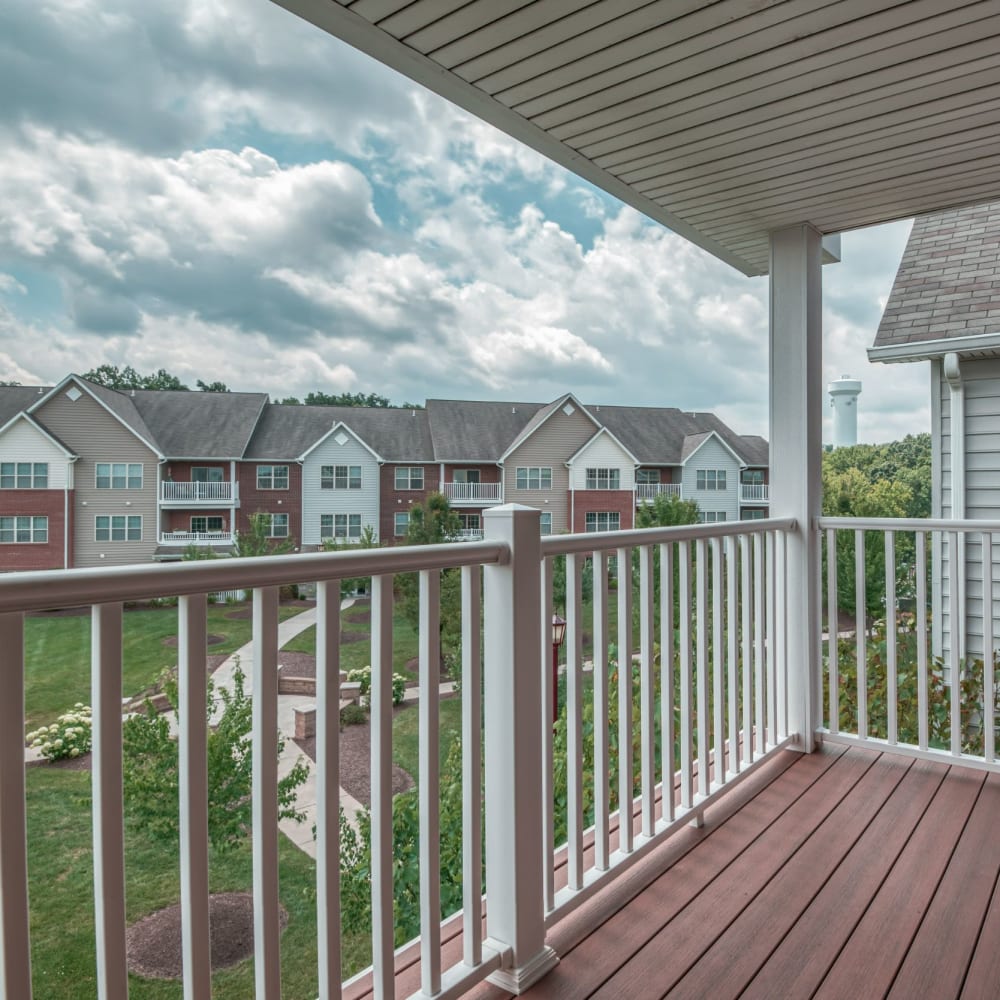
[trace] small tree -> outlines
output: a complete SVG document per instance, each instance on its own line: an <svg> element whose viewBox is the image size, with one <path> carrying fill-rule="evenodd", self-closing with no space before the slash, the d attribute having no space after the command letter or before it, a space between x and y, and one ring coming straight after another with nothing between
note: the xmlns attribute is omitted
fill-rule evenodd
<svg viewBox="0 0 1000 1000"><path fill-rule="evenodd" d="M210 843L218 851L228 851L239 845L249 834L251 826L252 726L252 698L245 693L243 671L237 666L233 674L233 689L217 688L209 680L208 717L214 723L208 734L208 822ZM177 741L172 737L167 716L156 714L147 698L145 714L134 715L123 723L123 777L127 821L162 841L177 842L179 837L179 758ZM308 770L300 760L278 783L279 818L301 820L304 816L295 807L295 790L307 780ZM173 679L164 687L177 718L177 684ZM280 754L284 744L280 739L275 751Z"/></svg>
<svg viewBox="0 0 1000 1000"><path fill-rule="evenodd" d="M245 532L238 531L234 533L233 553L234 557L249 557L284 554L291 552L294 548L294 541L290 538L275 538L270 535L271 514L259 512L249 515L249 531Z"/></svg>
<svg viewBox="0 0 1000 1000"><path fill-rule="evenodd" d="M381 547L372 525L364 525L360 539L356 542L344 539L325 539L321 546L322 551L337 552L372 549ZM351 596L360 591L367 590L370 583L370 577L360 577L356 578L348 578L341 580L341 597Z"/></svg>

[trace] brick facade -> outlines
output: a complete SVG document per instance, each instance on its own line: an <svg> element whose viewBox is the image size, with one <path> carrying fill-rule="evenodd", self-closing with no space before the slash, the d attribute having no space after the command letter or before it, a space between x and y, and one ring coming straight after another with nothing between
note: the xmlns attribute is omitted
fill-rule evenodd
<svg viewBox="0 0 1000 1000"><path fill-rule="evenodd" d="M69 568L73 565L72 515L74 503L73 490L68 493L69 524L66 518L66 496L63 490L30 489L20 490L0 490L0 516L48 516L48 541L44 543L0 543L0 557L4 571L17 571L55 569L66 566L66 541L68 532Z"/></svg>
<svg viewBox="0 0 1000 1000"><path fill-rule="evenodd" d="M480 483L501 483L501 470L499 466L494 464L477 465L475 464L446 464L444 482L454 482L454 474L455 470L477 470L480 474Z"/></svg>
<svg viewBox="0 0 1000 1000"><path fill-rule="evenodd" d="M302 486L302 467L294 461L270 461L240 462L237 467L237 479L241 506L237 509L235 529L242 532L248 532L250 527L249 515L257 513L288 514L289 537L297 548L301 543ZM261 465L287 465L289 474L288 478L289 486L286 490L257 489L257 468ZM193 512L188 510L188 517Z"/></svg>
<svg viewBox="0 0 1000 1000"><path fill-rule="evenodd" d="M410 463L385 463L380 470L380 513L379 536L383 543L392 544L400 540L394 535L395 514L406 510L415 503L423 503L430 492L440 491L440 467L436 464ZM424 471L424 488L420 490L395 490L395 470L397 466L422 467Z"/></svg>
<svg viewBox="0 0 1000 1000"><path fill-rule="evenodd" d="M192 482L192 468L222 468L222 480L227 483L230 479L230 462L226 460L216 460L207 459L196 461L182 461L170 460L163 468L163 481L171 480L175 482Z"/></svg>
<svg viewBox="0 0 1000 1000"><path fill-rule="evenodd" d="M620 516L620 528L624 530L634 528L634 494L628 490L578 490L571 494L572 526L572 533L582 533L586 531L586 521L585 516L587 512L618 512Z"/></svg>
<svg viewBox="0 0 1000 1000"><path fill-rule="evenodd" d="M191 525L191 517L221 517L223 521L223 531L232 530L235 511L229 508L209 508L193 507L178 509L165 509L163 513L163 531L168 532L182 531L187 532L192 530Z"/></svg>

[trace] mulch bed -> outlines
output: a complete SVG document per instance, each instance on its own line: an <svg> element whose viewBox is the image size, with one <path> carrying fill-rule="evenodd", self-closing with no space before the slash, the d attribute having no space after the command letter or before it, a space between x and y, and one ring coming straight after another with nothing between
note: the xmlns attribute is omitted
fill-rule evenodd
<svg viewBox="0 0 1000 1000"><path fill-rule="evenodd" d="M128 967L130 972L148 979L179 979L182 974L181 910L179 903L146 916L127 929L126 936ZM209 904L212 970L229 967L252 956L254 947L253 930L253 897L251 893L225 893L210 896ZM280 906L279 921L282 930L288 925L288 913Z"/></svg>
<svg viewBox="0 0 1000 1000"><path fill-rule="evenodd" d="M370 723L344 726L340 734L340 785L354 798L365 806L371 806L370 740L371 736ZM392 793L395 795L413 788L415 784L412 777L404 770L393 763L392 770ZM315 763L316 755L316 742L314 738L293 741ZM401 711L413 711L413 706L399 706L393 709L394 715Z"/></svg>
<svg viewBox="0 0 1000 1000"><path fill-rule="evenodd" d="M355 624L370 624L371 620L371 611L367 607L357 610L349 610L342 615L342 620Z"/></svg>
<svg viewBox="0 0 1000 1000"><path fill-rule="evenodd" d="M56 769L75 771L91 771L92 754L90 752L75 758L66 758L53 762L49 762L44 759L35 760L26 762L26 767L37 767L44 766Z"/></svg>

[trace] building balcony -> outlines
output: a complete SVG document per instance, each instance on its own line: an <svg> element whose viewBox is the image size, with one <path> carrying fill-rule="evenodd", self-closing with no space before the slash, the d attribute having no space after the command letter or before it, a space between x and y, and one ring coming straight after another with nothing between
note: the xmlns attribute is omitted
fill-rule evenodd
<svg viewBox="0 0 1000 1000"><path fill-rule="evenodd" d="M635 489L636 503L651 502L658 496L663 495L669 495L682 498L682 488L680 483L660 483L658 484L636 484Z"/></svg>
<svg viewBox="0 0 1000 1000"><path fill-rule="evenodd" d="M484 533L482 529L460 529L458 536L459 540L464 541L477 541L483 539Z"/></svg>
<svg viewBox="0 0 1000 1000"><path fill-rule="evenodd" d="M230 482L181 482L167 481L161 483L161 505L166 506L184 507L191 506L214 506L234 504L238 499L238 491L237 484Z"/></svg>
<svg viewBox="0 0 1000 1000"><path fill-rule="evenodd" d="M319 635L339 635L340 579L372 578L371 821L372 968L340 988L338 684L327 682L334 650L318 642L315 705L320 751L315 768L316 902L322 928L314 996L500 997L502 990L538 997L633 993L657 996L993 996L1000 950L1000 765L994 715L997 679L976 660L971 623L965 660L929 658L928 578L942 544L989 568L999 522L820 520L802 535L790 518L539 538L536 511L511 507L487 519L485 540L462 544L274 556L262 559L12 574L0 580L0 641L7 655L7 696L0 701L0 849L5 868L0 901L3 995L30 997L31 967L24 754L24 612L92 605L93 789L97 969L106 996L124 996L126 917L122 842L121 725L124 602L178 594L181 815L203 817L206 806L205 609L209 593L246 589L253 592L254 801L252 837L258 996L280 995L279 838L276 821L278 709L278 595L282 585L316 580ZM394 574L420 574L420 699L437 696L440 660L439 571L461 570L461 668L461 750L463 875L456 914L441 922L440 787L459 776L440 773L440 714L420 706L419 807L420 937L410 947L395 948L391 674ZM208 843L204 825L182 825L180 880L188 995L209 996L208 919ZM822 610L833 625L814 661L794 661L790 637L823 628L794 618L793 544L815 562L823 541L828 555ZM897 628L884 637L835 627L845 604L862 623L873 601ZM968 573L957 576L952 600L996 638L1000 614L965 601ZM549 653L554 609L568 621L556 688ZM566 606L552 607L554 559L564 557ZM559 717L566 765L554 768L552 716ZM632 552L638 572L613 577L610 559ZM631 664L631 694L619 698L619 664ZM580 584L586 566L594 596L584 605ZM904 597L917 609L910 616L897 612Z"/></svg>
<svg viewBox="0 0 1000 1000"><path fill-rule="evenodd" d="M449 500L452 506L458 507L467 506L488 506L502 503L503 497L503 487L501 483L475 483L447 482L443 485L443 493Z"/></svg>
<svg viewBox="0 0 1000 1000"><path fill-rule="evenodd" d="M740 502L744 504L769 504L769 484L754 484L740 483Z"/></svg>
<svg viewBox="0 0 1000 1000"><path fill-rule="evenodd" d="M218 545L231 544L234 540L234 533L230 531L210 532L180 531L172 531L168 532L161 532L159 538L159 545L170 545L185 546L193 544L198 545Z"/></svg>

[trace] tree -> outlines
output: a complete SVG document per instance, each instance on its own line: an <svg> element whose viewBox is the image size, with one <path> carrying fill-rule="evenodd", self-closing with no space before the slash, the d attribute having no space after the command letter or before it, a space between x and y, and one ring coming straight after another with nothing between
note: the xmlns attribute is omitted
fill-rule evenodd
<svg viewBox="0 0 1000 1000"><path fill-rule="evenodd" d="M381 547L372 525L365 525L360 538L356 543L346 539L325 539L321 546L322 551L341 552L372 549ZM370 583L370 577L341 579L341 593L342 597L352 596L359 591L366 590Z"/></svg>
<svg viewBox="0 0 1000 1000"><path fill-rule="evenodd" d="M698 523L699 505L694 500L682 500L677 494L659 493L649 502L644 502L637 510L635 521L635 528L663 527Z"/></svg>
<svg viewBox="0 0 1000 1000"><path fill-rule="evenodd" d="M356 407L378 407L385 408L391 405L388 398L378 394L372 393L365 394L359 393L328 394L321 391L315 391L310 393L304 398L305 405L339 406Z"/></svg>
<svg viewBox="0 0 1000 1000"><path fill-rule="evenodd" d="M294 540L290 538L275 538L270 535L271 514L258 512L249 515L249 530L245 532L238 531L234 532L233 557L248 557L285 554L294 550Z"/></svg>
<svg viewBox="0 0 1000 1000"><path fill-rule="evenodd" d="M178 378L162 368L149 375L142 375L129 365L122 368L108 364L103 364L83 374L83 378L94 383L108 388L120 389L188 390L188 386L184 385Z"/></svg>
<svg viewBox="0 0 1000 1000"><path fill-rule="evenodd" d="M244 690L244 676L237 663L231 691L208 683L208 717L210 721L207 750L209 839L214 849L225 852L239 845L251 832L252 700ZM135 714L123 723L123 778L127 821L160 841L177 842L179 838L179 774L178 743L172 736L167 715L157 715L147 699L145 714ZM300 760L278 783L279 818L300 819L304 817L295 807L295 790L307 780L308 769ZM165 689L177 720L177 681L171 678ZM279 740L275 753L281 754L283 743Z"/></svg>
<svg viewBox="0 0 1000 1000"><path fill-rule="evenodd" d="M215 381L207 383L198 378L196 385L200 391L209 392L226 393L230 391L226 384L220 381Z"/></svg>
<svg viewBox="0 0 1000 1000"><path fill-rule="evenodd" d="M23 384L21 382L13 379L2 379L0 382L0 386L20 386Z"/></svg>
<svg viewBox="0 0 1000 1000"><path fill-rule="evenodd" d="M293 396L289 396L276 401L280 405L302 405L300 399Z"/></svg>
<svg viewBox="0 0 1000 1000"><path fill-rule="evenodd" d="M410 509L409 525L405 541L407 545L423 545L456 542L460 537L461 523L457 514L451 509L447 497L437 492L431 492L423 504L414 504ZM461 570L448 568L440 573L440 621L439 630L442 659L450 671L460 662L462 632L461 609ZM400 612L415 630L419 628L419 587L417 574L409 573L396 576Z"/></svg>

